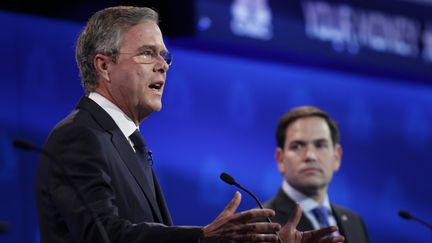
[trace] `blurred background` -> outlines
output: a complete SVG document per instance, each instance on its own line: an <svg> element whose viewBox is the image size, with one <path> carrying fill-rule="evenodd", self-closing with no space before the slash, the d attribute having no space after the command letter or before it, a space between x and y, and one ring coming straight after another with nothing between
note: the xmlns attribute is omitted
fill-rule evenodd
<svg viewBox="0 0 432 243"><path fill-rule="evenodd" d="M264 202L276 193L282 181L273 158L275 147L275 126L283 113L297 105L316 105L329 112L340 126L344 151L341 170L336 175L330 189L330 201L353 209L363 216L369 231L371 242L432 242L432 232L422 225L399 218L398 210L405 210L432 223L432 195L431 190L432 148L432 0L387 1L269 0L60 1L2 0L0 4L1 37L0 42L0 81L0 221L9 223L8 231L0 234L0 242L39 243L34 190L35 171L38 161L38 153L15 150L10 141L19 136L42 146L52 127L73 109L83 92L74 58L75 40L92 13L102 8L121 4L153 7L161 14L161 29L166 36L166 44L174 56L163 98L163 110L153 115L142 124L141 129L154 156L154 166L164 190L175 223L182 225L205 225L215 218L234 194L235 189L219 180L219 173L226 171L240 183L255 193ZM244 194L241 210L257 207L252 199Z"/></svg>

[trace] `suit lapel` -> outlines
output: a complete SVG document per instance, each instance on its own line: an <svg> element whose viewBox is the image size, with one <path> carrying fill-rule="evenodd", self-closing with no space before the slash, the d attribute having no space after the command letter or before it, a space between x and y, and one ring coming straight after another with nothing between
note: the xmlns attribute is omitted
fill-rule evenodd
<svg viewBox="0 0 432 243"><path fill-rule="evenodd" d="M348 221L348 217L345 213L340 210L334 205L332 203L331 207L339 229L339 233L345 237L345 241L343 242L350 242L351 237L349 234L350 231L348 229L347 231L348 225L347 226Z"/></svg>
<svg viewBox="0 0 432 243"><path fill-rule="evenodd" d="M132 148L129 143L125 138L121 131L116 131L112 137L112 141L115 147L123 160L124 164L126 165L130 172L133 176L144 193L147 200L151 206L155 215L156 215L159 222L162 222L162 218L157 204L150 187L145 177L145 173L142 166L138 163L141 163L137 158Z"/></svg>
<svg viewBox="0 0 432 243"><path fill-rule="evenodd" d="M294 211L295 210L296 202L289 197L285 193L282 189L279 189L275 199L275 210L284 214L283 220L286 221L281 224L283 224L287 221ZM297 227L298 230L302 231L313 230L313 228L312 224L307 218L303 212L302 213L301 218Z"/></svg>
<svg viewBox="0 0 432 243"><path fill-rule="evenodd" d="M140 165L134 151L124 135L115 123L113 119L98 105L93 101L86 97L82 97L77 107L87 110L91 114L100 125L103 128L111 135L112 142L129 171L135 179L143 192L148 202L152 209L154 215L158 222L162 222L162 217L158 206L156 201L152 195L151 189L147 182L143 169ZM158 192L161 194L163 192Z"/></svg>
<svg viewBox="0 0 432 243"><path fill-rule="evenodd" d="M152 167L152 170L155 186L156 199L158 203L161 214L163 221L163 223L169 226L171 226L173 223L163 194L159 184L156 176Z"/></svg>
<svg viewBox="0 0 432 243"><path fill-rule="evenodd" d="M278 222L284 224L289 218L293 212L295 208L296 203L289 197L284 193L282 189L280 189L274 199L274 209L279 215L280 213ZM339 231L339 233L345 237L345 242L347 243L351 242L355 239L355 235L353 235L352 230L347 230L353 228L351 221L350 216L344 212L344 210L337 206L332 204L331 206ZM297 227L298 230L303 231L313 230L313 225L305 215L303 212L301 218Z"/></svg>

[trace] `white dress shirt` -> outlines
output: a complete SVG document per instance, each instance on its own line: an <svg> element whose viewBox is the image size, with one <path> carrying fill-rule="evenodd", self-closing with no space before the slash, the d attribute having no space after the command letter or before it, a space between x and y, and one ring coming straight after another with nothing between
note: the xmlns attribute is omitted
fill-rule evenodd
<svg viewBox="0 0 432 243"><path fill-rule="evenodd" d="M315 229L319 229L319 224L317 220L313 214L312 211L315 207L322 206L326 207L331 213L329 214L328 219L330 226L337 226L336 220L334 216L333 217L333 212L329 202L329 198L327 194L325 195L323 203L319 203L313 199L305 195L291 186L291 185L285 181L287 180L283 180L282 189L285 193L287 195L296 202L298 202L302 210L305 215L310 221Z"/></svg>
<svg viewBox="0 0 432 243"><path fill-rule="evenodd" d="M137 125L116 105L103 96L98 93L94 92L91 92L88 97L89 98L95 102L103 109L108 113L120 129L129 142L133 149L133 144L129 137L137 128L139 131L139 126L135 126Z"/></svg>

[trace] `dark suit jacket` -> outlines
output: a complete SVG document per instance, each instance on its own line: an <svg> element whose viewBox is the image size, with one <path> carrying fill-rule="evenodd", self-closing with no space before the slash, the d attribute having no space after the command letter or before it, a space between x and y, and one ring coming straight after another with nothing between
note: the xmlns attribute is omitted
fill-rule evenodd
<svg viewBox="0 0 432 243"><path fill-rule="evenodd" d="M151 242L198 242L198 238L203 234L200 227L177 227L173 226L165 200L155 175L154 179L156 199L150 192L143 170L129 142L109 115L98 104L84 96L80 101L76 109L63 120L53 129L46 142L45 149L54 156L63 165L75 184L79 189L87 202L103 224L112 243ZM37 182L36 187L41 243L85 242L94 243L103 242L92 218L89 212L85 209L70 185L66 181L61 169L46 156L42 154L37 173Z"/></svg>
<svg viewBox="0 0 432 243"><path fill-rule="evenodd" d="M365 225L361 217L352 211L348 209L332 204L332 209L337 222L340 234L345 237L345 243L365 243L369 242L367 233ZM283 226L288 220L295 208L296 204L291 198L286 195L282 189L279 190L275 197L264 203L264 207L274 209L277 215L271 221L279 223ZM312 224L308 218L303 214L297 227L298 230L301 231L313 230Z"/></svg>

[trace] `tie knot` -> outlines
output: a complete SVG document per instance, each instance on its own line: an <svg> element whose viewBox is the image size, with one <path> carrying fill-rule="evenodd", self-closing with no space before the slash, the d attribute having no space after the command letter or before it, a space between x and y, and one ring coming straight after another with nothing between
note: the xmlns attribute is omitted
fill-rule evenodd
<svg viewBox="0 0 432 243"><path fill-rule="evenodd" d="M328 215L329 211L327 207L323 206L319 206L315 207L312 211L314 214L318 213L320 214L327 215Z"/></svg>
<svg viewBox="0 0 432 243"><path fill-rule="evenodd" d="M129 137L133 144L135 149L140 151L143 152L145 151L145 142L143 137L139 131L138 129L134 131Z"/></svg>

